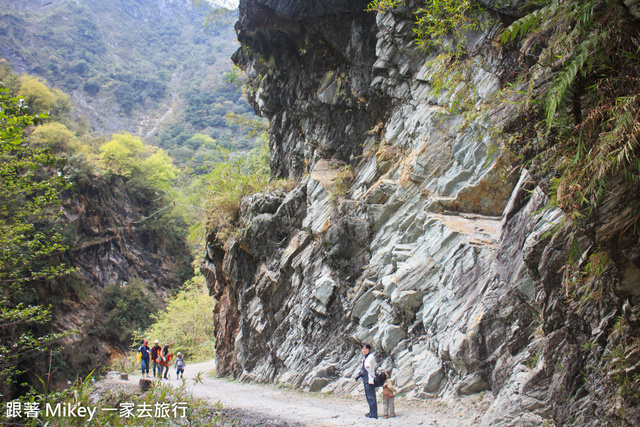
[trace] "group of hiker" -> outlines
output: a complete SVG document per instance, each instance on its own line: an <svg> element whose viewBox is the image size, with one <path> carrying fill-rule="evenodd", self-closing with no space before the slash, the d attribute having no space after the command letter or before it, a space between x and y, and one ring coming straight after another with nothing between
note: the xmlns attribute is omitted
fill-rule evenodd
<svg viewBox="0 0 640 427"><path fill-rule="evenodd" d="M367 402L369 406L369 411L365 416L369 418L378 418L376 387L382 387L384 418L395 417L394 397L396 390L390 377L386 372L377 372L376 360L372 353L370 344L363 344L361 349L363 354L362 367L355 380L362 378ZM149 373L151 362L153 366L153 377L168 379L169 363L174 356L169 351L169 343L160 348L159 341L155 340L154 346L149 349L148 342L145 338L142 345L138 350L138 357L141 363L142 376L150 377ZM183 379L185 364L182 354L178 351L174 365L177 379Z"/></svg>
<svg viewBox="0 0 640 427"><path fill-rule="evenodd" d="M142 346L138 350L138 359L141 364L142 377L150 378L150 365L152 364L153 378L168 379L169 364L174 355L169 352L169 344L165 344L164 348L159 346L159 340L155 340L154 346L150 348L148 345L148 340L145 339ZM176 359L174 365L176 372L176 379L183 379L184 371L186 365L181 352L177 352Z"/></svg>

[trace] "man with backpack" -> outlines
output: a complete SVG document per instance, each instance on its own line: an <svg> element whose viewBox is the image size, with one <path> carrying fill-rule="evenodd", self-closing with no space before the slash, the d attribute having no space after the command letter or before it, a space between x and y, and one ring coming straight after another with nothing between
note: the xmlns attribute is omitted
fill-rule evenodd
<svg viewBox="0 0 640 427"><path fill-rule="evenodd" d="M364 417L378 419L377 408L377 402L375 386L376 372L376 362L375 358L371 352L371 345L366 343L362 345L363 362L362 363L362 370L355 379L363 378L363 383L365 391L365 395L369 406L369 413Z"/></svg>
<svg viewBox="0 0 640 427"><path fill-rule="evenodd" d="M141 360L140 358L141 364L142 376L145 377L145 372L147 377L149 377L149 371L150 353L150 349L148 345L148 340L145 339L142 345L137 352L141 354Z"/></svg>

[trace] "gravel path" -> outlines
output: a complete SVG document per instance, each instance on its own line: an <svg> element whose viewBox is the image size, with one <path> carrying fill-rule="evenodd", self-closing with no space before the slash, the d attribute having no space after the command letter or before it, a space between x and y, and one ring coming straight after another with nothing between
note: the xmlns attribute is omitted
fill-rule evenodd
<svg viewBox="0 0 640 427"><path fill-rule="evenodd" d="M299 392L270 385L242 383L213 377L210 373L215 369L215 362L189 364L186 368L185 377L188 381L188 387L194 396L207 399L214 403L218 401L222 403L225 414L240 421L244 426L275 426L282 427L305 426L393 426L403 427L407 426L452 427L477 425L486 409L490 404L490 396L459 399L454 402L443 403L438 400L419 401L396 397L395 402L397 416L394 418L373 420L363 417L368 410L363 391L360 399L329 394ZM128 383L137 385L141 375L131 375ZM204 383L194 384L192 380L199 372ZM175 377L175 371L170 371L170 382L179 384ZM382 398L379 396L379 415L382 415Z"/></svg>

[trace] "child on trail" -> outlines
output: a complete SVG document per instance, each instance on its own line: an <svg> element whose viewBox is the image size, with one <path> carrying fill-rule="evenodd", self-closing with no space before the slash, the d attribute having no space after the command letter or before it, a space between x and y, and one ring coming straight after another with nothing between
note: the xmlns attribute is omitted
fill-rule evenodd
<svg viewBox="0 0 640 427"><path fill-rule="evenodd" d="M177 380L183 378L184 370L186 364L182 356L181 352L178 352L175 364Z"/></svg>
<svg viewBox="0 0 640 427"><path fill-rule="evenodd" d="M383 386L383 412L384 418L395 417L395 413L394 400L396 390L393 385L393 383L389 375Z"/></svg>

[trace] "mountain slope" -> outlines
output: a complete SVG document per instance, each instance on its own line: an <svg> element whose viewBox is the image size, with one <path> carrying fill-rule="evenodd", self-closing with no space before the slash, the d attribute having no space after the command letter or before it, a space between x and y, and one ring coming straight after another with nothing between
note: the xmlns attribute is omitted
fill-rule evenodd
<svg viewBox="0 0 640 427"><path fill-rule="evenodd" d="M0 56L8 60L15 72L25 72L43 77L53 86L71 95L75 120L85 123L86 130L107 133L126 131L145 137L149 143L163 146L179 163L196 154L197 149L185 149L185 142L197 133L208 135L222 145L247 148L253 146L253 140L236 127L228 127L224 114L231 112L255 117L236 87L224 80L231 67L229 56L238 46L231 24L223 19L209 32L204 27L205 12L192 6L189 0L161 1L146 3L130 0L77 2L68 0L15 2L3 0L0 4ZM216 96L202 99L204 93L213 90L218 92ZM180 147L182 152L171 153Z"/></svg>

